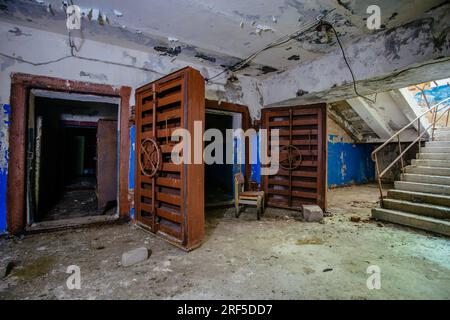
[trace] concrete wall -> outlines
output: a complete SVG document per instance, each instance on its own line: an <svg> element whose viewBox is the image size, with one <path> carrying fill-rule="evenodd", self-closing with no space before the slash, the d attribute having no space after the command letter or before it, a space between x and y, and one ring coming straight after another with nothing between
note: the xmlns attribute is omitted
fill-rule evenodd
<svg viewBox="0 0 450 320"><path fill-rule="evenodd" d="M380 171L382 171L388 166L399 156L399 150L398 143L390 143L383 148L378 154L379 165L380 167ZM392 183L395 181L400 179L401 169L401 163L399 160L382 178L383 183ZM415 159L418 152L418 145L416 144L407 151L404 156L404 165L410 165L412 159ZM411 143L401 143L402 150L405 150ZM376 143L375 148L380 145Z"/></svg>

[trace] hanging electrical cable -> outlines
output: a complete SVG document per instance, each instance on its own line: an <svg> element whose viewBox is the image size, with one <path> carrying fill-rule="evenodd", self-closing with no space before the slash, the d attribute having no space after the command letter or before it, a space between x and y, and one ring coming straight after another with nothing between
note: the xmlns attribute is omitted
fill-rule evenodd
<svg viewBox="0 0 450 320"><path fill-rule="evenodd" d="M336 41L340 48L345 63L348 68L352 78L353 86L354 91L356 95L372 103L375 103L377 94L375 92L375 99L371 99L359 93L356 83L356 78L348 60L346 55L338 33L334 27L330 22L323 20L323 19L335 10L334 9L329 11L325 14L316 18L316 21L312 21L306 24L299 29L292 33L284 36L271 43L242 60L236 64L227 68L210 78L205 78L205 81L208 82L228 72L235 72L241 69L245 66L258 55L263 52L271 48L277 47L290 41L294 39L298 39L304 34L314 29L319 30L321 26L324 26L331 29L336 37Z"/></svg>
<svg viewBox="0 0 450 320"><path fill-rule="evenodd" d="M332 13L336 9L332 9L324 14L316 17L315 21L310 21L306 23L301 27L295 31L289 34L285 35L274 41L243 59L237 63L223 70L217 74L209 78L205 78L206 82L217 78L225 73L230 72L235 72L241 69L245 66L258 55L263 52L267 50L287 43L290 41L295 39L317 27L325 17Z"/></svg>
<svg viewBox="0 0 450 320"><path fill-rule="evenodd" d="M357 89L356 80L354 73L347 58L346 54L337 31L331 23L327 21L321 21L321 24L330 27L333 32L336 38L336 40L339 46L344 60L346 65L347 66L352 78L353 86L355 94L360 97L372 103L376 103L376 93L375 95L375 99L373 100L359 93Z"/></svg>

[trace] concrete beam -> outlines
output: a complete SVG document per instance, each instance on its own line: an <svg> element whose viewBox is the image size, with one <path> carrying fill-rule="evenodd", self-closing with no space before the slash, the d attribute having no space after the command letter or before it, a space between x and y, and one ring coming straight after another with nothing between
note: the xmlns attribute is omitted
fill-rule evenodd
<svg viewBox="0 0 450 320"><path fill-rule="evenodd" d="M361 98L355 98L347 100L347 101L352 108L367 124L381 139L387 139L391 137L395 132L395 131L390 128L386 122L380 115L377 111L375 107L368 102Z"/></svg>
<svg viewBox="0 0 450 320"><path fill-rule="evenodd" d="M338 111L331 107L329 107L328 110L328 116L342 128L356 143L365 142L362 140L364 140L363 136L353 128L352 124L343 117Z"/></svg>
<svg viewBox="0 0 450 320"><path fill-rule="evenodd" d="M399 90L391 91L390 94L392 98L396 103L396 104L403 113L410 123L423 113L423 111L417 103L413 96L408 90L409 89L404 88ZM425 115L420 120L420 128L421 132L429 126L429 123ZM419 127L417 121L414 121L412 127L417 131ZM425 139L429 137L428 131L424 136Z"/></svg>
<svg viewBox="0 0 450 320"><path fill-rule="evenodd" d="M376 33L368 37L363 38L345 48L346 55L357 80L358 91L362 94L367 95L404 87L409 85L448 77L450 73L450 50L449 46L450 30L448 23L450 19L450 4L444 4L430 11L407 24L399 27ZM332 102L352 98L356 96L349 71L343 59L341 51L336 44L336 50L326 56L311 62L301 64L283 73L262 80L262 95L266 106L296 105L320 102Z"/></svg>

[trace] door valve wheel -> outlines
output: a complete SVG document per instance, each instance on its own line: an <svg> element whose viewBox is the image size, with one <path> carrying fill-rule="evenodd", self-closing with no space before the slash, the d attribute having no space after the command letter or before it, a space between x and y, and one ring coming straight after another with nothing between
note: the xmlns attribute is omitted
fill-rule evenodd
<svg viewBox="0 0 450 320"><path fill-rule="evenodd" d="M291 171L297 169L301 164L303 159L300 150L296 147L292 145L288 145L281 148L280 149L280 153L283 152L287 152L287 157L279 162L280 167L286 170Z"/></svg>
<svg viewBox="0 0 450 320"><path fill-rule="evenodd" d="M160 171L160 167L162 163L162 155L161 150L156 140L152 138L146 138L141 143L141 151L140 155L139 160L140 169L142 174L148 177L153 177Z"/></svg>

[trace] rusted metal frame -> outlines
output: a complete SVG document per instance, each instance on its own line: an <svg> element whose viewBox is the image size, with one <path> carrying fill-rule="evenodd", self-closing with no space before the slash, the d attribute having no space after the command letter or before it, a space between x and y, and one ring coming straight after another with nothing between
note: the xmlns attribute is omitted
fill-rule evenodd
<svg viewBox="0 0 450 320"><path fill-rule="evenodd" d="M153 100L152 121L153 119L152 128L152 134L154 139L157 139L157 129L156 131L157 123L157 110L158 100L157 96L159 92L157 90L157 86L154 82L152 85ZM157 222L156 223L157 218L156 213L156 175L152 177L152 210L151 215L152 213L152 224L151 228L155 231Z"/></svg>
<svg viewBox="0 0 450 320"><path fill-rule="evenodd" d="M210 109L233 112L236 113L240 113L242 116L242 129L245 131L251 127L251 119L248 107L244 105L237 104L225 102L221 102L219 105L219 102L214 100L205 99L205 108ZM245 174L244 174L247 185L250 181L251 174L250 153L250 143L248 138L245 142Z"/></svg>
<svg viewBox="0 0 450 320"><path fill-rule="evenodd" d="M192 250L200 245L204 236L204 196L203 192L204 184L204 168L203 164L185 164L177 165L180 176L180 184L179 188L180 192L179 212L181 219L177 221L172 220L167 215L163 218L180 224L177 230L163 224L156 225L157 230L151 230L174 245L185 250ZM185 68L168 76L155 81L156 86L160 87L170 81L179 81L181 85L181 93L182 97L181 104L182 111L180 121L180 127L190 130L190 132L194 132L194 121L201 120L204 126L204 106L205 102L204 95L204 81L199 72L191 68ZM141 90L148 91L152 86L144 85ZM194 148L191 147L191 158L194 158ZM163 163L163 170L167 170L169 168L164 169L170 163ZM156 98L156 106L158 103L158 98ZM157 87L156 92L161 91ZM153 190L156 190L157 186L156 184ZM158 130L156 130L156 135L158 135ZM192 192L187 192L187 190L192 190ZM158 216L157 209L155 215ZM156 129L156 123L153 129Z"/></svg>
<svg viewBox="0 0 450 320"><path fill-rule="evenodd" d="M326 167L324 163L326 160L326 144L323 140L326 136L326 104L315 104L303 106L305 108L314 108L316 109L318 132L318 158L316 162L317 183L318 187L316 195L317 202L324 210L326 207L326 187L325 183L326 171ZM290 108L300 110L302 106L296 107L286 107L268 108L262 110L262 128L269 129L270 131L269 122L269 114L273 116L273 112L288 112ZM271 193L268 187L269 181L269 177L264 175L263 180L264 190L268 196L266 198L267 205L287 209L295 209L285 204L281 204L269 201L268 198Z"/></svg>
<svg viewBox="0 0 450 320"><path fill-rule="evenodd" d="M204 176L205 174L203 156L201 164L191 164L186 167L186 185L184 198L187 200L187 206L183 209L186 214L186 240L185 249L192 250L201 245L204 238L205 232L204 224L205 220L204 213ZM185 103L187 111L186 117L187 127L189 131L194 132L194 121L200 121L202 125L202 133L205 129L205 80L197 70L190 68L186 74L187 78L185 83L186 85L185 91L186 95ZM201 142L201 150L204 150L204 144L203 139L199 139Z"/></svg>
<svg viewBox="0 0 450 320"><path fill-rule="evenodd" d="M130 87L123 86L118 88L108 85L69 80L51 77L19 73L12 73L11 78L11 121L9 139L8 179L7 184L7 215L8 231L13 234L23 232L26 226L25 207L25 194L26 190L25 181L26 156L25 152L26 138L26 123L29 97L31 89L41 89L49 91L65 92L85 94L93 94L103 96L117 97L121 98L120 111L120 126L121 132L120 139L119 193L119 210L120 218L129 219L128 186L129 152L129 136L128 127Z"/></svg>
<svg viewBox="0 0 450 320"><path fill-rule="evenodd" d="M291 107L289 110L289 145L292 145L292 135L293 117L293 111ZM289 191L288 206L291 207L292 207L292 170L289 170ZM289 160L290 162L290 156L288 153Z"/></svg>
<svg viewBox="0 0 450 320"><path fill-rule="evenodd" d="M267 205L269 196L268 191L268 186L269 178L267 175L263 175L262 178L262 190L264 190L266 194L265 199L265 205ZM264 129L268 129L267 125L268 121L268 113L263 110L262 109L262 114L261 119L262 117L261 128ZM268 147L267 150L269 153L270 148L268 143ZM270 133L268 131L266 135L268 137ZM260 165L263 166L263 164Z"/></svg>
<svg viewBox="0 0 450 320"><path fill-rule="evenodd" d="M320 205L324 211L327 207L326 180L327 144L326 142L327 130L327 111L326 104L322 104L317 107L318 112L317 114L318 120L317 124L318 128L318 153L317 164L318 162L317 171L317 186L318 184L317 192L320 198L318 200Z"/></svg>
<svg viewBox="0 0 450 320"><path fill-rule="evenodd" d="M141 180L140 162L141 152L141 136L142 130L141 126L142 114L142 95L140 92L136 92L135 99L136 99L135 106L135 171L135 188L134 193L135 199L134 203L135 213L135 220L140 223L144 223L141 210L141 189L142 185Z"/></svg>
<svg viewBox="0 0 450 320"><path fill-rule="evenodd" d="M188 186L187 177L187 165L181 165L180 174L181 183L180 192L180 196L182 200L180 204L180 213L183 217L183 221L181 224L181 238L184 245L188 243L188 235L187 231L188 225L188 219L187 214L185 215L186 208L188 207L187 197L185 196L187 193L187 184ZM188 127L188 96L189 92L187 92L189 78L188 73L185 73L182 79L181 84L181 101L180 106L182 110L180 121L180 127L184 128ZM191 161L193 161L193 156L194 154L192 145L193 141L191 141ZM192 132L191 135L192 138Z"/></svg>

